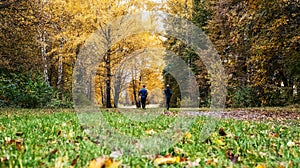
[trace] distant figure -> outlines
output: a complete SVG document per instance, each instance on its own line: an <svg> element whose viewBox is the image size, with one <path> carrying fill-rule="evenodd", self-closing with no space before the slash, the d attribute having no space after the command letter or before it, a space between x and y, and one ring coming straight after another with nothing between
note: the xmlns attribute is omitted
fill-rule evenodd
<svg viewBox="0 0 300 168"><path fill-rule="evenodd" d="M172 94L172 90L171 90L169 85L170 84L166 85L166 90L165 88L164 93L166 100L166 107L168 111L170 106L169 103L170 105L170 101Z"/></svg>
<svg viewBox="0 0 300 168"><path fill-rule="evenodd" d="M142 107L144 110L146 105L146 100L148 93L145 87L147 86L143 85L143 87L139 92L139 96L141 97L141 101Z"/></svg>

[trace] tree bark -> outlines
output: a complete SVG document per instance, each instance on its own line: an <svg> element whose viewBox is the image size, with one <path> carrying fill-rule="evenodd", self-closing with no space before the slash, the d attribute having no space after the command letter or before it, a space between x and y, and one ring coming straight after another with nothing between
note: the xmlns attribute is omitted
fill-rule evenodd
<svg viewBox="0 0 300 168"><path fill-rule="evenodd" d="M115 92L114 97L114 107L117 108L118 106L119 99L121 90L122 76L119 74L117 74L116 81L114 85L114 92L115 90L114 94Z"/></svg>
<svg viewBox="0 0 300 168"><path fill-rule="evenodd" d="M110 61L111 51L109 48L106 54L105 64L106 74L106 78L105 82L106 86L106 108L112 108L111 99L111 66Z"/></svg>
<svg viewBox="0 0 300 168"><path fill-rule="evenodd" d="M45 30L41 30L40 32L40 36L41 50L41 55L44 66L43 64L44 80L48 85L49 83L48 68L48 66L46 54L46 34Z"/></svg>
<svg viewBox="0 0 300 168"><path fill-rule="evenodd" d="M63 83L64 85L63 80L63 58L61 52L63 45L63 38L61 38L60 49L59 59L58 62L59 60L58 71L58 78L57 85L59 92L59 98L62 99L63 87Z"/></svg>
<svg viewBox="0 0 300 168"><path fill-rule="evenodd" d="M108 49L106 54L105 63L106 77L105 81L106 87L106 108L112 108L111 99L111 57L110 40L110 27L108 27L107 34L107 47Z"/></svg>

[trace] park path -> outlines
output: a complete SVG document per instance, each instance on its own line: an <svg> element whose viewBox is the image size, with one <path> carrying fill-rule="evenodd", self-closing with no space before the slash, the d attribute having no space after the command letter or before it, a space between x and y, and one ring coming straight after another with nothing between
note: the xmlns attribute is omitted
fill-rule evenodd
<svg viewBox="0 0 300 168"><path fill-rule="evenodd" d="M298 121L300 127L300 108L239 108L235 109L226 109L223 111L219 112L201 111L194 109L186 110L182 110L184 111L184 115L201 116L207 116L219 118L231 118L240 120L257 121L263 121L267 120L272 121L281 121L296 120ZM148 109L154 109L159 107L159 104L150 104L145 107ZM122 108L129 109L136 109L135 105L131 106L122 107Z"/></svg>
<svg viewBox="0 0 300 168"><path fill-rule="evenodd" d="M205 112L201 111L195 112L197 111L192 111L184 112L188 115L201 116L207 116L219 118L231 118L240 120L259 121L263 121L267 120L272 121L281 121L294 120L298 120L299 126L300 124L300 113L299 109L274 109L270 110L266 109L252 108L254 109L236 109L227 111L219 112Z"/></svg>

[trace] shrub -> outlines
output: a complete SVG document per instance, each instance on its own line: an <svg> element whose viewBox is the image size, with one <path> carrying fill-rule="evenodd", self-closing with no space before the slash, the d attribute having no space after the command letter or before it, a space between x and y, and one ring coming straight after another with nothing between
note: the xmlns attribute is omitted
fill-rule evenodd
<svg viewBox="0 0 300 168"><path fill-rule="evenodd" d="M45 82L41 76L37 75L37 76L30 74L20 74L12 73L10 74L4 74L0 75L0 107L4 107L7 106L12 107L33 108L42 107L47 105L50 101L53 96L54 89Z"/></svg>
<svg viewBox="0 0 300 168"><path fill-rule="evenodd" d="M228 88L227 97L227 106L236 108L239 107L253 107L260 106L260 102L255 93L252 89L246 86L241 86L243 87L232 88Z"/></svg>
<svg viewBox="0 0 300 168"><path fill-rule="evenodd" d="M73 107L73 103L72 98L68 95L70 94L63 94L60 99L59 97L59 93L57 92L56 92L49 103L48 103L46 107L53 108L71 108Z"/></svg>

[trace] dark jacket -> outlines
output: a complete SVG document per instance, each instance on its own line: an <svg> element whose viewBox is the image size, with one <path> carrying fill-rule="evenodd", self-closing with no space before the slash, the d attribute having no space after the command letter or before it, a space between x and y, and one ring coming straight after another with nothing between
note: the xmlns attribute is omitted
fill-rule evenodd
<svg viewBox="0 0 300 168"><path fill-rule="evenodd" d="M141 98L146 98L148 94L147 90L144 88L142 88L139 92L139 96L141 96Z"/></svg>
<svg viewBox="0 0 300 168"><path fill-rule="evenodd" d="M166 88L164 91L164 93L166 98L170 98L172 96L172 92L170 88Z"/></svg>

